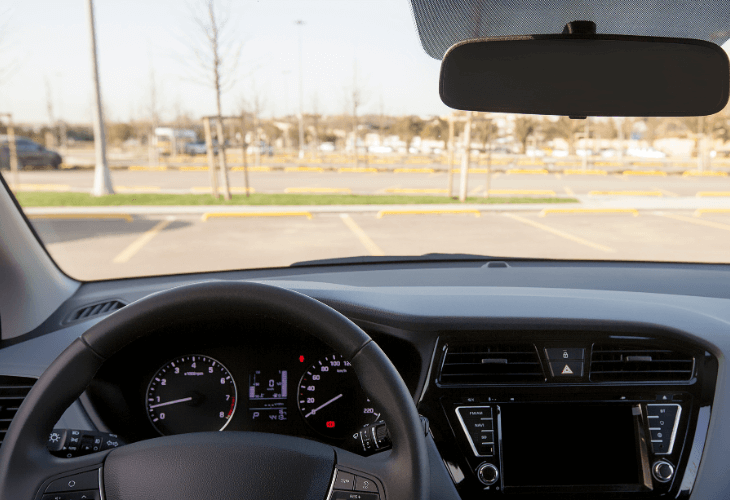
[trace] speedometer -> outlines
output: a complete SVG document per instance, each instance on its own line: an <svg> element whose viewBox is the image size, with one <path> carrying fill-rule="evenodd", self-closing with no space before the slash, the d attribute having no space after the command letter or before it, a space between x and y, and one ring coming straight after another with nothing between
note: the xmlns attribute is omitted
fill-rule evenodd
<svg viewBox="0 0 730 500"><path fill-rule="evenodd" d="M235 383L228 370L218 360L202 355L188 355L173 360L167 363L158 370L150 382L146 394L146 408L151 423L161 434L168 435L195 432L224 430L235 412L237 396Z"/></svg>
<svg viewBox="0 0 730 500"><path fill-rule="evenodd" d="M331 438L343 438L355 432L361 427L379 420L381 414L374 407L361 388L356 375L349 361L345 360L341 355L333 354L317 361L308 368L301 378L298 389L298 405L303 418L316 431Z"/></svg>

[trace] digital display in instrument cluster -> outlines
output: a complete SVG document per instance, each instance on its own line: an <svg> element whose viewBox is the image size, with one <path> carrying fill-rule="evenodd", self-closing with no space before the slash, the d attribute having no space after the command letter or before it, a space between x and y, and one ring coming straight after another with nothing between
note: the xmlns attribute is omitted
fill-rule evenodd
<svg viewBox="0 0 730 500"><path fill-rule="evenodd" d="M248 398L249 402L249 420L255 422L279 422L287 420L288 376L287 370L279 370L270 369L266 370L255 370L249 374Z"/></svg>

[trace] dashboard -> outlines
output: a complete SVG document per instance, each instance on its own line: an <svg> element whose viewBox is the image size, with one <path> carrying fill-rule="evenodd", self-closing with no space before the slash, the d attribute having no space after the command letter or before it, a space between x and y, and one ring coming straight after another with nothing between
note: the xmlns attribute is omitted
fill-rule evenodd
<svg viewBox="0 0 730 500"><path fill-rule="evenodd" d="M490 269L482 264L349 266L215 274L191 277L142 278L120 282L87 284L38 330L19 340L0 344L0 376L36 378L73 339L102 317L69 323L64 319L82 307L113 299L123 304L175 285L205 279L256 279L293 289L329 304L360 326L380 345L401 374L428 426L432 497L448 499L557 498L725 498L729 487L723 482L730 472L730 447L727 357L730 353L730 272L723 267L624 264L509 263L508 267ZM377 452L365 447L359 431L381 421L381 409L370 404L344 359L300 328L269 318L236 323L218 318L187 324L171 324L125 348L105 363L81 399L66 412L58 427L117 433L125 443L200 430L249 431L305 437L365 455Z"/></svg>

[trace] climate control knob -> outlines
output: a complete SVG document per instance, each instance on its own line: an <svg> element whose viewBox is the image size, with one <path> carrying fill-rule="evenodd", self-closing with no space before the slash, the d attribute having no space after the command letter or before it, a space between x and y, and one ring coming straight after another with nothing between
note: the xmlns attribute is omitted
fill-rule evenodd
<svg viewBox="0 0 730 500"><path fill-rule="evenodd" d="M659 482L665 483L670 481L673 476L674 472L674 466L670 463L663 460L659 460L653 464L652 469L652 473L655 479Z"/></svg>
<svg viewBox="0 0 730 500"><path fill-rule="evenodd" d="M487 463L482 463L477 469L477 476L480 482L485 485L490 486L497 482L499 475L498 469L494 465Z"/></svg>

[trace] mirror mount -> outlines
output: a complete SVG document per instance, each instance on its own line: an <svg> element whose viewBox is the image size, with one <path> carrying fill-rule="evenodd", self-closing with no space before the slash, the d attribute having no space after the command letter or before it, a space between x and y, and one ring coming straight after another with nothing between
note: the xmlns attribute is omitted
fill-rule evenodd
<svg viewBox="0 0 730 500"><path fill-rule="evenodd" d="M576 20L566 24L561 34L568 35L572 35L579 34L583 35L587 34L591 34L595 35L597 32L597 27L595 23L591 21L581 20Z"/></svg>

